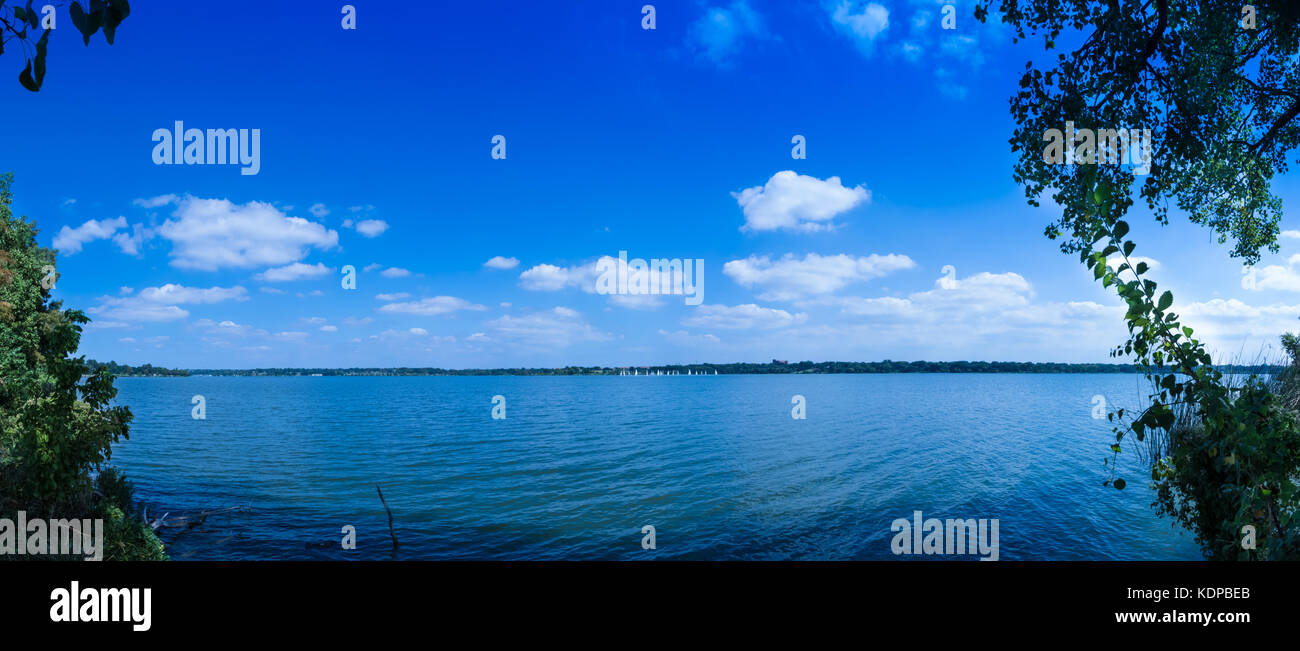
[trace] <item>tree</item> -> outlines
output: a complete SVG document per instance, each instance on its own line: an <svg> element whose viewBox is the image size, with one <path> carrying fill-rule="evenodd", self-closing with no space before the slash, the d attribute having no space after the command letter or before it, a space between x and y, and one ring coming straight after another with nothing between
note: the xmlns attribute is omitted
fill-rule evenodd
<svg viewBox="0 0 1300 651"><path fill-rule="evenodd" d="M18 77L24 87L33 92L40 91L45 76L48 39L53 26L54 16L33 8L33 0L28 0L25 7L16 5L8 7L8 17L4 7L0 4L0 54L4 53L6 43L17 42L22 48L27 64ZM84 8L80 2L75 0L69 4L69 18L82 35L84 44L88 46L92 36L102 29L105 38L109 45L113 44L117 28L130 12L128 0L89 0L89 9ZM39 38L28 34L40 30Z"/></svg>
<svg viewBox="0 0 1300 651"><path fill-rule="evenodd" d="M111 444L127 437L132 416L128 408L111 404L116 394L113 377L104 367L90 374L83 357L72 357L78 347L82 326L90 320L80 311L63 308L60 301L51 300L50 291L57 282L54 251L37 245L35 223L14 216L10 206L12 174L0 175L0 512L23 510L46 516L104 518L108 529L141 544L139 553L126 556L159 557L162 548L150 531L146 536L140 523L126 521L131 511L129 492L114 472L101 472L111 456Z"/></svg>
<svg viewBox="0 0 1300 651"><path fill-rule="evenodd" d="M1064 212L1044 233L1089 267L1102 285L1115 288L1128 307L1129 340L1111 352L1116 357L1134 356L1153 384L1149 407L1136 414L1116 409L1109 484L1122 489L1126 481L1114 477L1114 461L1127 435L1146 443L1152 454L1151 480L1157 495L1156 509L1190 529L1209 558L1300 558L1300 493L1294 479L1300 469L1300 429L1295 412L1259 377L1232 386L1215 367L1203 344L1178 319L1170 292L1159 293L1145 263L1136 260L1125 216L1134 203L1133 188L1142 176L1139 194L1160 224L1167 224L1171 200L1193 222L1214 230L1221 244L1233 239L1230 255L1254 264L1263 249L1276 251L1281 202L1271 191L1272 177L1287 170L1287 156L1300 142L1300 69L1295 63L1300 44L1300 5L1289 0L1262 0L1253 5L1225 1L1001 0L998 11L1020 39L1039 33L1050 51L1067 30L1082 41L1074 51L1058 53L1055 66L1045 70L1028 63L1010 109L1018 124L1010 144L1019 157L1012 173L1032 206L1046 190ZM1122 158L1126 144L1118 130L1147 130L1159 144L1144 156ZM1071 128L1088 131L1089 142L1069 143L1064 162L1050 150L1057 134ZM1254 550L1241 545L1246 526L1259 532ZM986 20L993 0L976 7L976 19Z"/></svg>

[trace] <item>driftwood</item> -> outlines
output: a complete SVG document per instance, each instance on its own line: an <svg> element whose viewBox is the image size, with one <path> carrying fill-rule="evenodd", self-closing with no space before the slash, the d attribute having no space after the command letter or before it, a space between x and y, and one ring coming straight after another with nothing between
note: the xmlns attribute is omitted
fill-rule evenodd
<svg viewBox="0 0 1300 651"><path fill-rule="evenodd" d="M392 514L383 496L380 486L376 483L376 488L380 499L387 513L390 531L390 536L392 540L394 551L398 548L399 544L394 531Z"/></svg>
<svg viewBox="0 0 1300 651"><path fill-rule="evenodd" d="M155 531L161 528L168 528L188 530L202 525L210 515L227 512L245 510L247 507L239 506L213 510L205 510L193 515L179 515L169 519L171 513L167 512L160 518L150 521L146 505L141 519Z"/></svg>

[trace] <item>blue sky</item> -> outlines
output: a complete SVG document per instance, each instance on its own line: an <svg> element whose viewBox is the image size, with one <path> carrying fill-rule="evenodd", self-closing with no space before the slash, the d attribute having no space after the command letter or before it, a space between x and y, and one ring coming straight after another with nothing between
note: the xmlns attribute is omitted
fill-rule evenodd
<svg viewBox="0 0 1300 651"><path fill-rule="evenodd" d="M93 359L183 367L350 366L492 367L787 360L950 360L1109 361L1107 350L1124 339L1119 302L1041 233L1056 211L1028 206L1011 178L1009 98L1027 59L1043 55L1039 42L1012 43L1005 27L976 23L969 3L957 3L957 29L941 29L941 2L655 2L655 30L642 29L642 2L355 3L357 30L341 29L341 3L167 3L138 0L110 48L98 34L87 49L61 8L43 90L35 95L12 83L0 85L0 112L9 126L0 169L15 172L15 209L39 223L41 244L60 248L57 297L93 316L80 350ZM1300 316L1300 228L1284 217L1281 254L1265 256L1249 289L1238 261L1178 213L1165 228L1137 209L1130 219L1142 254L1158 262L1155 278L1175 293L1181 312L1221 355L1254 357ZM703 305L686 305L681 296L606 296L592 290L593 264L622 250L632 257L703 259ZM181 120L187 128L260 130L260 171L244 176L235 165L155 165L153 133ZM1287 207L1300 198L1293 176L1275 183ZM15 78L23 64L13 48L0 61ZM355 291L340 286L347 264L358 270ZM806 137L806 159L791 158L794 135ZM506 136L506 159L490 156L497 134Z"/></svg>

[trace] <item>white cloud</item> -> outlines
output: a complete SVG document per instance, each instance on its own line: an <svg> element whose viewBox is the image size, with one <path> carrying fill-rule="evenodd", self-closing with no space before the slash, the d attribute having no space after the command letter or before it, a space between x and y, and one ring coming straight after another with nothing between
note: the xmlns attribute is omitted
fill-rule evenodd
<svg viewBox="0 0 1300 651"><path fill-rule="evenodd" d="M410 293L400 292L398 293L382 293L375 296L376 299L387 302L392 301L399 301L411 297Z"/></svg>
<svg viewBox="0 0 1300 651"><path fill-rule="evenodd" d="M178 304L212 304L228 301L241 301L248 300L246 289L240 286L231 287L191 288L176 284L166 284L159 287L144 288L136 295L113 297L102 297L98 306L89 308L87 312L93 315L124 322L163 322L183 319L189 317L189 312L179 307Z"/></svg>
<svg viewBox="0 0 1300 651"><path fill-rule="evenodd" d="M702 305L692 309L692 315L683 319L682 324L693 327L729 329L737 330L754 328L767 329L782 328L803 323L808 319L806 312L793 314L784 310L763 307L753 304L745 304L728 307L724 305Z"/></svg>
<svg viewBox="0 0 1300 651"><path fill-rule="evenodd" d="M636 310L654 310L664 305L664 299L663 295L644 294L610 294L608 297L610 303L620 307Z"/></svg>
<svg viewBox="0 0 1300 651"><path fill-rule="evenodd" d="M756 186L732 194L743 211L746 221L741 230L765 231L783 229L810 231L826 230L834 227L830 220L863 203L870 201L871 193L861 185L851 188L843 186L839 177L833 176L823 181L811 176L801 175L789 170L776 172L763 186Z"/></svg>
<svg viewBox="0 0 1300 651"><path fill-rule="evenodd" d="M300 280L308 278L314 278L329 274L333 270L319 262L313 265L296 262L285 266L269 269L255 276L257 280L265 282L287 282Z"/></svg>
<svg viewBox="0 0 1300 651"><path fill-rule="evenodd" d="M479 311L486 310L485 306L475 304L460 298L449 296L438 296L422 299L418 301L390 303L379 307L377 311L385 313L408 314L430 316L447 314L463 310Z"/></svg>
<svg viewBox="0 0 1300 651"><path fill-rule="evenodd" d="M869 56L874 50L874 41L889 27L889 9L873 1L860 6L861 10L855 13L853 9L858 4L847 0L841 0L831 12L831 20L836 29L852 39L862 53Z"/></svg>
<svg viewBox="0 0 1300 651"><path fill-rule="evenodd" d="M383 265L378 263L371 263L363 268L362 271L368 273L376 270L382 268Z"/></svg>
<svg viewBox="0 0 1300 651"><path fill-rule="evenodd" d="M1243 288L1256 291L1269 290L1300 292L1300 254L1295 254L1289 258L1286 266L1278 265L1269 265L1261 267L1249 267L1243 268Z"/></svg>
<svg viewBox="0 0 1300 651"><path fill-rule="evenodd" d="M287 216L271 204L255 201L239 205L224 199L205 199L186 197L176 201L177 207L173 215L157 229L159 234L173 244L171 265L181 268L214 271L219 269L282 265L302 260L312 248L327 250L338 246L337 232L305 219Z"/></svg>
<svg viewBox="0 0 1300 651"><path fill-rule="evenodd" d="M115 219L89 220L74 229L64 225L53 239L53 247L65 255L72 255L81 251L84 244L96 240L111 238L116 230L127 226L127 220L120 216Z"/></svg>
<svg viewBox="0 0 1300 651"><path fill-rule="evenodd" d="M322 332L337 332L338 330L337 326L331 325L323 325L318 329Z"/></svg>
<svg viewBox="0 0 1300 651"><path fill-rule="evenodd" d="M723 273L744 288L761 287L764 291L758 297L763 300L776 301L795 300L808 295L833 293L850 283L881 277L895 271L916 267L915 263L906 255L892 254L855 257L843 254L826 256L810 253L800 260L789 253L774 263L766 256L729 261L723 267Z"/></svg>
<svg viewBox="0 0 1300 651"><path fill-rule="evenodd" d="M411 271L401 268L391 267L381 272L381 275L387 278L401 278L411 276Z"/></svg>
<svg viewBox="0 0 1300 651"><path fill-rule="evenodd" d="M504 270L514 269L519 263L519 259L512 257L494 256L483 264L483 266L491 269Z"/></svg>
<svg viewBox="0 0 1300 651"><path fill-rule="evenodd" d="M92 315L129 322L163 322L184 319L189 316L189 312L175 305L162 305L139 300L106 298L100 306L92 307L87 310Z"/></svg>
<svg viewBox="0 0 1300 651"><path fill-rule="evenodd" d="M666 339L667 343L680 346L694 346L704 344L717 344L722 340L713 334L706 334L694 335L685 330L679 330L671 332L661 329L657 332Z"/></svg>
<svg viewBox="0 0 1300 651"><path fill-rule="evenodd" d="M324 217L330 214L330 212L324 204L318 203L312 205L309 209L312 215L318 218Z"/></svg>
<svg viewBox="0 0 1300 651"><path fill-rule="evenodd" d="M733 57L738 54L743 43L749 39L766 37L766 31L758 14L751 9L745 0L734 0L725 7L712 7L706 8L705 14L688 26L687 44L701 57L723 67L729 66Z"/></svg>
<svg viewBox="0 0 1300 651"><path fill-rule="evenodd" d="M551 310L533 313L522 316L505 315L486 324L499 338L520 343L524 345L542 348L559 348L586 341L605 341L611 339L609 335L598 330L584 320L578 312L564 307L556 307Z"/></svg>
<svg viewBox="0 0 1300 651"><path fill-rule="evenodd" d="M377 237L387 230L389 226L386 221L375 219L366 219L356 223L354 227L357 232L367 238L373 238Z"/></svg>
<svg viewBox="0 0 1300 651"><path fill-rule="evenodd" d="M1139 263L1145 263L1149 271L1158 271L1161 267L1161 263L1152 258L1141 256L1130 256L1126 261L1135 269ZM1112 269L1117 269L1126 262L1125 258L1116 254L1106 260L1106 265ZM1132 270L1125 270L1120 276L1131 280L1135 275Z"/></svg>
<svg viewBox="0 0 1300 651"><path fill-rule="evenodd" d="M128 255L139 255L141 248L145 242L153 237L154 231L145 227L141 224L135 224L132 228L132 233L123 232L117 233L112 237L112 242L124 253Z"/></svg>
<svg viewBox="0 0 1300 651"><path fill-rule="evenodd" d="M181 202L182 198L174 194L166 194L150 198L140 198L133 201L135 205L150 209Z"/></svg>
<svg viewBox="0 0 1300 651"><path fill-rule="evenodd" d="M584 291L593 292L597 275L594 263L572 267L564 267L548 264L539 264L525 271L520 274L520 286L525 289L535 291L557 291L570 286L583 288Z"/></svg>
<svg viewBox="0 0 1300 651"><path fill-rule="evenodd" d="M241 286L225 288L215 286L206 289L185 287L181 285L168 283L159 287L152 287L143 289L136 295L138 299L155 303L189 304L210 304L228 301L248 301L247 290Z"/></svg>

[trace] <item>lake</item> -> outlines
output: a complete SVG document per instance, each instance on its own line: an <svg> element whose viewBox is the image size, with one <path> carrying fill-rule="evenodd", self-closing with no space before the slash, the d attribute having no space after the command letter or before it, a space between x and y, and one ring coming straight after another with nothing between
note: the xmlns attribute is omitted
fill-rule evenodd
<svg viewBox="0 0 1300 651"><path fill-rule="evenodd" d="M891 523L921 510L926 518L998 519L1001 560L1199 559L1192 537L1154 515L1145 472L1131 451L1120 456L1127 489L1103 487L1111 435L1107 421L1092 419L1093 395L1104 395L1111 406L1136 407L1145 394L1143 378L1128 374L866 374L862 375L802 375L478 377L238 377L120 378L118 399L135 413L130 440L116 445L112 463L126 471L152 515L247 507L211 517L204 525L177 535L168 552L177 560L324 559L637 559L887 560L937 557L893 555ZM376 483L382 487L401 546L394 552ZM345 524L356 529L356 550L340 548ZM806 420L791 418L795 394L806 399ZM195 394L205 398L206 420L191 417ZM655 550L642 549L644 525L655 527ZM492 419L494 395L505 396L505 419Z"/></svg>

